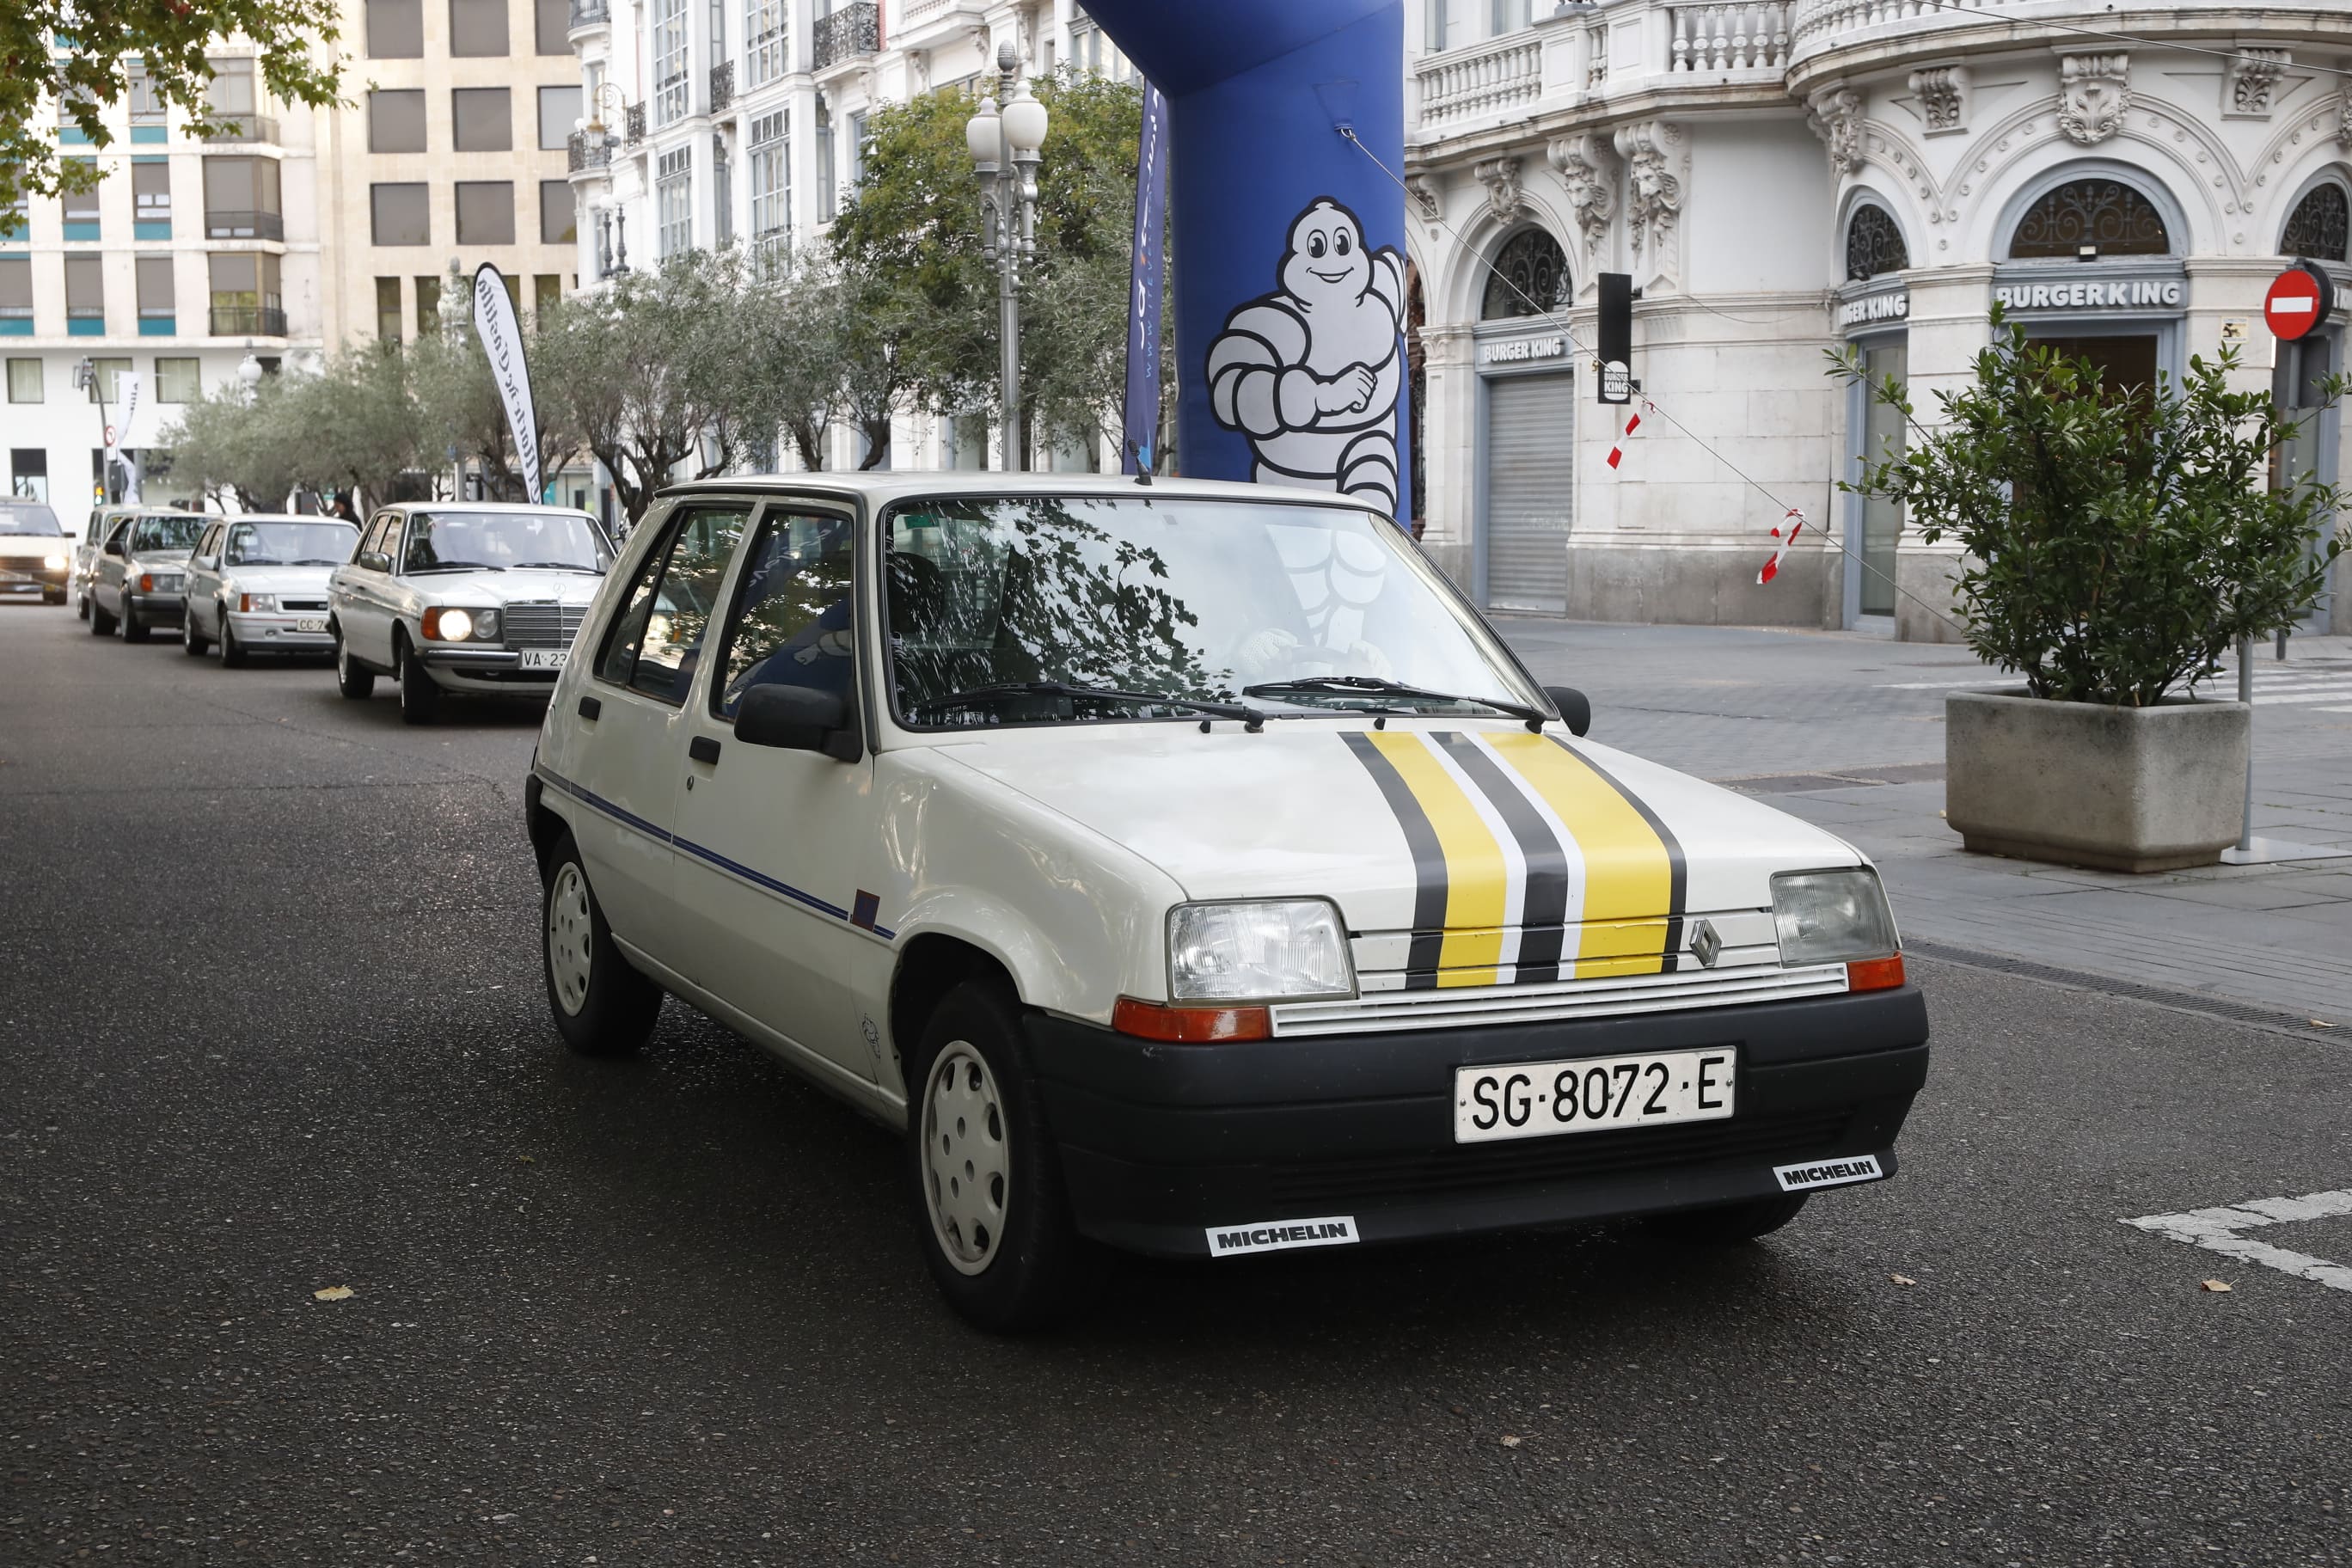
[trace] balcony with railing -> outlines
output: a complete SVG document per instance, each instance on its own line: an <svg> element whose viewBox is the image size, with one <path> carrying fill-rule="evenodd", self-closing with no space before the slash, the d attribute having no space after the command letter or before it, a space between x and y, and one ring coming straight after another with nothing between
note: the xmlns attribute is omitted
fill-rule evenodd
<svg viewBox="0 0 2352 1568"><path fill-rule="evenodd" d="M610 133L601 129L571 132L567 143L567 172L574 174L604 170L610 163L612 139Z"/></svg>
<svg viewBox="0 0 2352 1568"><path fill-rule="evenodd" d="M215 304L208 310L211 335L226 337L258 336L283 337L287 334L287 318L282 307Z"/></svg>
<svg viewBox="0 0 2352 1568"><path fill-rule="evenodd" d="M284 241L283 216L278 212L207 209L205 219L206 237L212 239L236 239Z"/></svg>
<svg viewBox="0 0 2352 1568"><path fill-rule="evenodd" d="M815 24L813 52L813 70L817 73L871 56L879 51L881 41L879 7L870 0L855 0L819 20Z"/></svg>
<svg viewBox="0 0 2352 1568"><path fill-rule="evenodd" d="M643 142L646 133L646 110L644 101L625 105L624 115L625 143L632 145Z"/></svg>
<svg viewBox="0 0 2352 1568"><path fill-rule="evenodd" d="M249 112L240 111L218 115L214 125L203 134L202 140L208 144L276 144L279 139L278 124L274 117Z"/></svg>
<svg viewBox="0 0 2352 1568"><path fill-rule="evenodd" d="M1419 142L1449 137L1500 122L1630 98L1637 94L1707 95L1718 88L1780 94L1792 49L1792 0L1601 0L1601 4L1559 12L1526 28L1465 47L1424 56L1415 64Z"/></svg>
<svg viewBox="0 0 2352 1568"><path fill-rule="evenodd" d="M569 26L571 31L575 32L594 27L609 26L610 18L608 0L571 0Z"/></svg>
<svg viewBox="0 0 2352 1568"><path fill-rule="evenodd" d="M735 67L731 60L709 68L709 111L713 114L723 112L731 105L735 95Z"/></svg>

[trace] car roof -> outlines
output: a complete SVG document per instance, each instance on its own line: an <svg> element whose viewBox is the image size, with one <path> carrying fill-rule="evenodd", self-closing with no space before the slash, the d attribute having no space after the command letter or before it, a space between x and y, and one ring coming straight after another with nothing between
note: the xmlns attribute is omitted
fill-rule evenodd
<svg viewBox="0 0 2352 1568"><path fill-rule="evenodd" d="M350 528L357 526L348 520L328 514L243 513L224 520L230 522L294 522L309 524L328 524Z"/></svg>
<svg viewBox="0 0 2352 1568"><path fill-rule="evenodd" d="M525 503L449 500L418 500L393 504L381 510L412 512L417 510L452 510L477 513L509 513L586 517L592 515L581 509Z"/></svg>
<svg viewBox="0 0 2352 1568"><path fill-rule="evenodd" d="M660 496L742 492L747 489L846 492L877 504L947 493L975 496L1128 496L1361 505L1332 491L1243 482L1163 478L1143 486L1135 476L1114 474L1035 473L966 470L892 470L852 472L827 471L711 478L664 487Z"/></svg>

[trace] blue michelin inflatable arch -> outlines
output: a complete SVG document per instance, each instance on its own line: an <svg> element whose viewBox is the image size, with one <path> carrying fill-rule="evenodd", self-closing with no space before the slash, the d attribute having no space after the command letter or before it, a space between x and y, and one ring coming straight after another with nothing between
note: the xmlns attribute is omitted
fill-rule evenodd
<svg viewBox="0 0 2352 1568"><path fill-rule="evenodd" d="M1409 500L1404 350L1404 210L1402 188L1373 160L1402 174L1402 0L1089 0L1088 12L1171 102L1172 224L1180 385L1178 458L1186 475L1303 485L1352 493L1401 518Z"/></svg>

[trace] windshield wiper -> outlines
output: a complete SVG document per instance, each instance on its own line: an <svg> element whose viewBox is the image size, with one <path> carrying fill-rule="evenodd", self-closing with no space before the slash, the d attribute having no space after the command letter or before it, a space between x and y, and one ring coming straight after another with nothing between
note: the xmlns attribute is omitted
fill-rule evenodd
<svg viewBox="0 0 2352 1568"><path fill-rule="evenodd" d="M442 563L409 569L405 574L421 574L457 571L480 571L503 572L507 568L488 563L467 562Z"/></svg>
<svg viewBox="0 0 2352 1568"><path fill-rule="evenodd" d="M545 561L541 562L522 562L513 563L512 569L544 569L563 570L596 574L596 568L568 562Z"/></svg>
<svg viewBox="0 0 2352 1568"><path fill-rule="evenodd" d="M1195 700L1167 694L1126 691L1113 689L1051 681L1032 681L994 684L956 691L912 704L910 713L1020 696L1038 695L1088 701L1173 707L1211 716L1242 721L1250 733L1262 729L1266 714L1247 705Z"/></svg>
<svg viewBox="0 0 2352 1568"><path fill-rule="evenodd" d="M283 563L305 566L321 565L337 566L346 563L341 558L302 558L290 563Z"/></svg>
<svg viewBox="0 0 2352 1568"><path fill-rule="evenodd" d="M1244 689L1244 696L1272 697L1318 693L1362 693L1443 703L1475 703L1523 721L1531 730L1539 731L1548 716L1533 707L1488 697L1470 697L1431 690L1381 678L1349 675L1311 677L1251 685Z"/></svg>
<svg viewBox="0 0 2352 1568"><path fill-rule="evenodd" d="M239 559L229 563L237 566L283 565L288 563L277 558L271 557L251 557Z"/></svg>

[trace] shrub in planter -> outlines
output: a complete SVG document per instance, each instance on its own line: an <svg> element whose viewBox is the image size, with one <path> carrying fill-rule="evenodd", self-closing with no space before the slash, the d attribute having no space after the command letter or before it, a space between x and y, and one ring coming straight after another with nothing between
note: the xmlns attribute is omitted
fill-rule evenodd
<svg viewBox="0 0 2352 1568"><path fill-rule="evenodd" d="M2187 700L2181 689L2233 644L2291 626L2309 613L2344 542L2335 519L2339 491L2313 480L2271 489L2272 455L2298 426L2265 392L2233 391L2234 347L2212 362L2195 356L2184 379L2140 388L2109 386L2096 364L2033 343L1995 307L1992 342L1978 355L1973 384L1939 395L1936 426L1923 426L1906 387L1890 378L1869 394L1900 411L1914 431L1909 450L1866 462L1861 479L1840 488L1896 501L1927 543L1952 537L1966 552L1955 586L1969 647L1985 661L2023 676L2026 695L2054 703L2143 711ZM2144 817L2127 805L2162 788L2167 770L2216 743L2212 723L2139 725L2120 712L2074 726L2109 763L2081 754L2058 766L2068 727L2051 712L2030 747L2014 742L2026 720L1955 725L1948 760L1948 819L1983 847L2137 869L2210 859L2236 837L2241 794L2205 810L2202 826L2174 823L2159 853ZM2080 791L2128 758L2149 776L2119 779L2106 827L2095 797L2063 842L2043 838L2017 811L2041 791ZM1862 379L1857 361L1834 355L1837 374ZM2341 397L2343 381L2331 377L2322 395ZM2123 743L2117 727L2147 733Z"/></svg>

